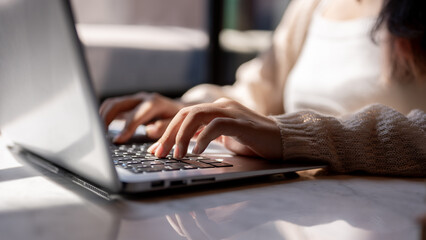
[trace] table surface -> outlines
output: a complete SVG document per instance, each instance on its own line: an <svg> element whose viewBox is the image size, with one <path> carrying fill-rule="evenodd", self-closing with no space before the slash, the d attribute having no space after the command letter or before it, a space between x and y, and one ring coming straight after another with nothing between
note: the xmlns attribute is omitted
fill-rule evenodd
<svg viewBox="0 0 426 240"><path fill-rule="evenodd" d="M93 239L254 239L388 239L421 239L421 225L419 219L426 214L426 183L424 179L408 179L356 176L316 176L309 171L299 173L300 177L295 179L267 178L254 179L199 187L182 191L171 191L154 194L147 194L131 198L118 197L110 202L68 181L26 163L6 148L0 137L0 239L12 240L17 239Z"/></svg>

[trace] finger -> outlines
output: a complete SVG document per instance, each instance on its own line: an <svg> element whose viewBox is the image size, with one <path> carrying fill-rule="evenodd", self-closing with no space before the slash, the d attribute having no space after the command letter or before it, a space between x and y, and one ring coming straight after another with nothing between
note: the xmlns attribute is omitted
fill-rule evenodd
<svg viewBox="0 0 426 240"><path fill-rule="evenodd" d="M144 102L137 107L129 114L128 115L125 126L122 131L114 140L114 142L119 143L123 143L127 141L131 138L138 127L142 124L144 124L152 120L155 116L157 114L158 108L154 108L152 102Z"/></svg>
<svg viewBox="0 0 426 240"><path fill-rule="evenodd" d="M223 97L220 98L214 101L214 103L223 103L228 104L232 102L235 102L229 98Z"/></svg>
<svg viewBox="0 0 426 240"><path fill-rule="evenodd" d="M161 142L157 142L153 144L147 149L147 153L148 152L152 154L154 154L158 147L160 143Z"/></svg>
<svg viewBox="0 0 426 240"><path fill-rule="evenodd" d="M107 106L111 104L112 98L107 98L109 99L104 100L101 105L99 109L99 114L102 115L104 114L105 110L107 107Z"/></svg>
<svg viewBox="0 0 426 240"><path fill-rule="evenodd" d="M130 98L131 97L127 97L123 98L118 98L112 99L106 102L105 103L102 108L100 112L100 114L105 123L106 127L107 126L119 115L124 112L130 111L131 110L138 105L141 101L140 99Z"/></svg>
<svg viewBox="0 0 426 240"><path fill-rule="evenodd" d="M198 131L216 117L225 115L221 111L221 109L210 109L206 108L204 109L193 109L187 116L183 121L176 135L175 141L178 150L175 154L174 158L182 158L186 154L190 140L196 135Z"/></svg>
<svg viewBox="0 0 426 240"><path fill-rule="evenodd" d="M171 121L161 138L158 141L159 145L155 151L155 156L160 157L165 157L169 151L170 151L174 144L174 140L178 130L180 127L188 112L190 107L186 108L184 108L179 111ZM176 150L179 151L179 149Z"/></svg>
<svg viewBox="0 0 426 240"><path fill-rule="evenodd" d="M114 143L118 144L122 144L128 141L133 135L136 130L137 126L130 124L133 121L135 113L134 114L134 111L128 113L125 119L125 125L123 129L121 131L113 140Z"/></svg>
<svg viewBox="0 0 426 240"><path fill-rule="evenodd" d="M206 149L210 142L218 138L223 135L230 136L237 136L243 132L244 128L242 121L237 119L227 118L216 118L210 122L199 135L195 146L193 150L193 154L200 154Z"/></svg>
<svg viewBox="0 0 426 240"><path fill-rule="evenodd" d="M220 143L223 143L224 141L224 136L222 135L220 136L214 140Z"/></svg>
<svg viewBox="0 0 426 240"><path fill-rule="evenodd" d="M193 137L197 137L202 131L204 128L204 126L203 126L199 128L196 132Z"/></svg>
<svg viewBox="0 0 426 240"><path fill-rule="evenodd" d="M99 113L102 118L104 118L110 110L114 105L120 102L120 98L108 98L102 103L100 109L99 108Z"/></svg>
<svg viewBox="0 0 426 240"><path fill-rule="evenodd" d="M156 152L156 157L162 157L169 152L172 147L176 143L174 155L175 158L181 158L186 154L190 139L194 136L198 129L209 122L216 117L221 116L225 116L227 115L222 108L215 103L210 103L206 104L201 104L194 106L185 108L180 111L172 121L159 141L162 143L163 148L158 148ZM164 152L160 151L164 149Z"/></svg>

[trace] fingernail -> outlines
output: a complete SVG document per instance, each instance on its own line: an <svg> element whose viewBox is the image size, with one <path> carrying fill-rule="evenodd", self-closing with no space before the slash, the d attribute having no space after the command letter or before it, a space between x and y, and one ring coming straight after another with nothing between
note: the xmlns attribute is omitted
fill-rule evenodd
<svg viewBox="0 0 426 240"><path fill-rule="evenodd" d="M118 136L114 137L112 141L114 142L112 143L119 143L122 141L120 141L122 137L120 136L122 135L116 135Z"/></svg>
<svg viewBox="0 0 426 240"><path fill-rule="evenodd" d="M129 136L129 132L125 131L123 131L117 135L114 139L113 141L119 143L123 143L127 141L131 136Z"/></svg>
<svg viewBox="0 0 426 240"><path fill-rule="evenodd" d="M162 143L161 142L158 146L157 150L156 148L155 155L156 157L160 157L160 158L164 156L162 156L163 154L164 148Z"/></svg>
<svg viewBox="0 0 426 240"><path fill-rule="evenodd" d="M200 154L198 145L196 144L193 149L192 152L194 154Z"/></svg>
<svg viewBox="0 0 426 240"><path fill-rule="evenodd" d="M180 158L180 149L179 145L176 145L173 152L173 157L176 158Z"/></svg>
<svg viewBox="0 0 426 240"><path fill-rule="evenodd" d="M183 152L182 150L183 148L181 144L177 144L174 151L174 157L179 159L183 158L184 153Z"/></svg>
<svg viewBox="0 0 426 240"><path fill-rule="evenodd" d="M152 154L154 153L157 148L159 144L159 142L157 142L155 143L148 148L147 151L148 152Z"/></svg>

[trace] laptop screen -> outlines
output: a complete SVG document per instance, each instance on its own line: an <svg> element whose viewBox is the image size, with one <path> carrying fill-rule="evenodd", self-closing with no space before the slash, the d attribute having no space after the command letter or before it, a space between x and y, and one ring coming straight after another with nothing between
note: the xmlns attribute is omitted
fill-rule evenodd
<svg viewBox="0 0 426 240"><path fill-rule="evenodd" d="M101 122L97 112L98 107L91 87L81 49L76 33L69 3L61 0L15 0L13 1L0 1L0 128L3 134L17 144L28 150L112 191L117 191L119 187L115 170L110 162Z"/></svg>

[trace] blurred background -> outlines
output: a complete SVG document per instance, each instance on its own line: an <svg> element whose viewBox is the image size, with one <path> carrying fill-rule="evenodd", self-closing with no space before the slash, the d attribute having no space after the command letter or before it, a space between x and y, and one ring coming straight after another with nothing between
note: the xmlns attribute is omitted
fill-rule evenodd
<svg viewBox="0 0 426 240"><path fill-rule="evenodd" d="M102 98L142 91L154 91L170 97L177 97L193 86L201 83L232 84L235 80L235 71L240 64L251 59L269 47L273 31L280 20L289 0L89 0L71 0L76 20L78 33L83 43L90 70L98 96Z"/></svg>

